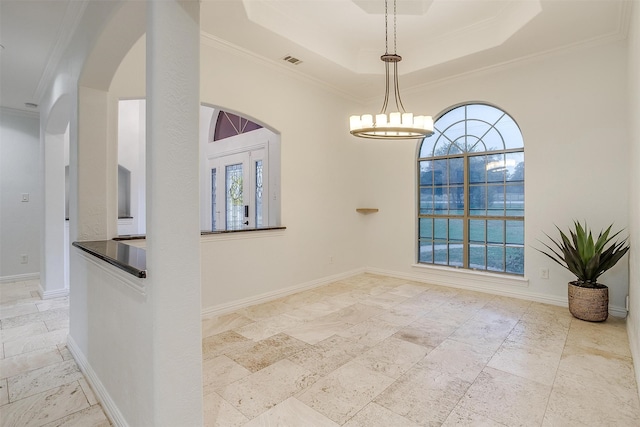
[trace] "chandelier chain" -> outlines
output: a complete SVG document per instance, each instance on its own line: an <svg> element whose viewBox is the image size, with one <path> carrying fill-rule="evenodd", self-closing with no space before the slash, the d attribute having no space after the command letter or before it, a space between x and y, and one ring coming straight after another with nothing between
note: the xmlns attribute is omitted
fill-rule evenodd
<svg viewBox="0 0 640 427"><path fill-rule="evenodd" d="M396 54L397 50L397 4L396 0L394 0L394 5L393 16L394 20L393 25L393 54ZM385 54L388 54L388 36L389 32L388 27L388 2L389 1L385 0Z"/></svg>
<svg viewBox="0 0 640 427"><path fill-rule="evenodd" d="M397 52L397 15L396 4L396 0L394 0L394 39L393 37L394 43L394 49L393 53L396 54Z"/></svg>

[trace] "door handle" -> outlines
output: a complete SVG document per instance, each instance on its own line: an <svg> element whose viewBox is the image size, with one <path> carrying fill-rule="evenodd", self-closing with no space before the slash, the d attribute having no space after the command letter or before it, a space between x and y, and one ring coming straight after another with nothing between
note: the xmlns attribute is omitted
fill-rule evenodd
<svg viewBox="0 0 640 427"><path fill-rule="evenodd" d="M244 217L247 218L249 217L249 205L245 205L244 208Z"/></svg>

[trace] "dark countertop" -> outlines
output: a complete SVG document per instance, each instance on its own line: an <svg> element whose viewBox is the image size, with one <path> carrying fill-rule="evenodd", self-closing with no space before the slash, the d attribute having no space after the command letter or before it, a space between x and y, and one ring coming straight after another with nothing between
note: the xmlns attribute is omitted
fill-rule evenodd
<svg viewBox="0 0 640 427"><path fill-rule="evenodd" d="M95 241L73 242L74 246L100 259L139 278L146 278L146 250L112 240L106 240L104 241Z"/></svg>
<svg viewBox="0 0 640 427"><path fill-rule="evenodd" d="M121 235L111 240L97 241L72 242L74 246L102 260L139 278L146 278L146 250L120 242L126 240L132 240L145 239L146 235ZM282 226L267 226L267 227L233 230L205 231L201 232L201 236L220 234L269 230L282 230L287 228Z"/></svg>

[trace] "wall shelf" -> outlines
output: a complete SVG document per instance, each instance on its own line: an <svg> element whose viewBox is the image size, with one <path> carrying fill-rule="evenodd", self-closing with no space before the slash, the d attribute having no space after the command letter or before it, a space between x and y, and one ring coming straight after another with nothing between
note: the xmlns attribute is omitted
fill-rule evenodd
<svg viewBox="0 0 640 427"><path fill-rule="evenodd" d="M356 212L367 215L366 214L376 213L380 210L377 208L356 208Z"/></svg>

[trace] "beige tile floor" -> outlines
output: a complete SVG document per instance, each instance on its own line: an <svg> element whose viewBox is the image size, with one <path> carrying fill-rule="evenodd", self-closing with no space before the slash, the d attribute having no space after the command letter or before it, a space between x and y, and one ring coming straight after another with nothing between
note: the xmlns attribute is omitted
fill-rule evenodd
<svg viewBox="0 0 640 427"><path fill-rule="evenodd" d="M85 427L110 425L101 407L66 346L69 322L68 311L68 298L41 300L37 293L38 281L0 283L0 427L60 426L70 426Z"/></svg>
<svg viewBox="0 0 640 427"><path fill-rule="evenodd" d="M589 323L572 318L565 308L474 292L421 284L410 281L366 274L203 321L204 401L206 426L387 426L640 426L640 406L624 319L611 318L604 323Z"/></svg>
<svg viewBox="0 0 640 427"><path fill-rule="evenodd" d="M572 319L566 308L365 274L219 317L203 319L203 368L205 425L210 426L432 426L640 426L640 407L624 320L613 318L599 325ZM2 283L0 291L0 426L109 426L103 411L65 346L68 323L68 299L40 300L35 293L37 282Z"/></svg>

